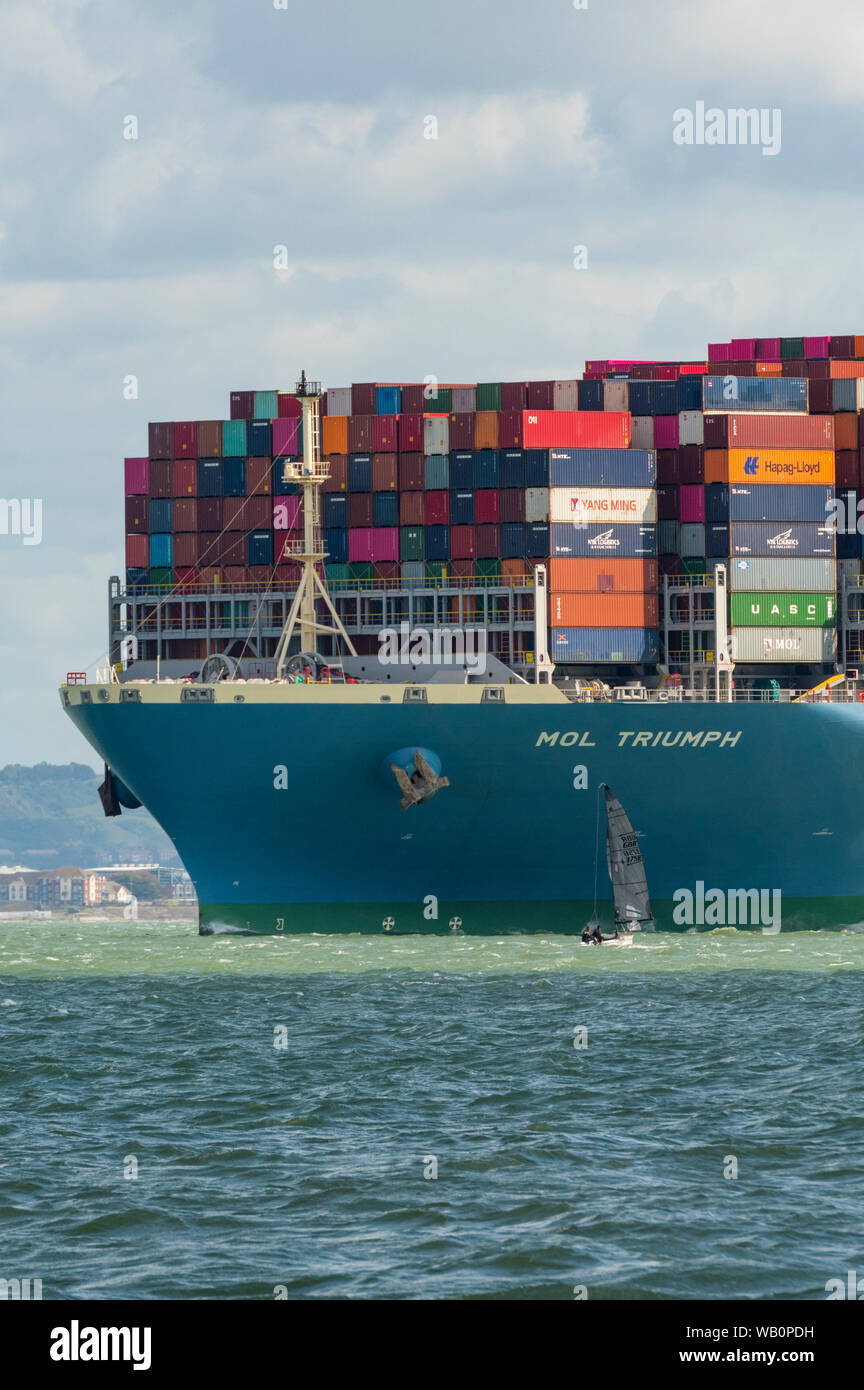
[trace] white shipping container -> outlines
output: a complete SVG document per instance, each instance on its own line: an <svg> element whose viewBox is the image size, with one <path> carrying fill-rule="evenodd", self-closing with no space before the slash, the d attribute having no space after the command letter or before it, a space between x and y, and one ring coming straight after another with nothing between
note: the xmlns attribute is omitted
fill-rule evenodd
<svg viewBox="0 0 864 1390"><path fill-rule="evenodd" d="M543 523L549 521L549 488L533 487L525 489L525 522L538 522Z"/></svg>
<svg viewBox="0 0 864 1390"><path fill-rule="evenodd" d="M637 449L654 449L654 416L631 416L631 428L632 432L631 447Z"/></svg>
<svg viewBox="0 0 864 1390"><path fill-rule="evenodd" d="M626 412L628 408L628 391L629 383L625 380L604 381L604 412Z"/></svg>
<svg viewBox="0 0 864 1390"><path fill-rule="evenodd" d="M731 634L733 660L740 662L760 662L775 663L779 661L802 662L833 662L836 656L836 629L830 628L737 627Z"/></svg>
<svg viewBox="0 0 864 1390"><path fill-rule="evenodd" d="M466 387L453 387L451 396L452 412L457 413L472 413L476 411L476 387L471 385Z"/></svg>
<svg viewBox="0 0 864 1390"><path fill-rule="evenodd" d="M706 542L705 527L704 523L683 523L680 528L680 553L683 558L696 558L704 556Z"/></svg>
<svg viewBox="0 0 864 1390"><path fill-rule="evenodd" d="M757 592L830 592L836 589L837 568L835 560L827 558L785 559L763 558L733 558L728 563L729 588L734 591Z"/></svg>
<svg viewBox="0 0 864 1390"><path fill-rule="evenodd" d="M427 416L424 420L424 454L449 454L449 416L442 415Z"/></svg>
<svg viewBox="0 0 864 1390"><path fill-rule="evenodd" d="M549 489L551 522L603 522L653 524L657 521L657 498L655 489L645 488L587 488L562 487Z"/></svg>
<svg viewBox="0 0 864 1390"><path fill-rule="evenodd" d="M327 390L327 414L334 416L348 416L352 414L352 396L351 387L345 388L332 388Z"/></svg>
<svg viewBox="0 0 864 1390"><path fill-rule="evenodd" d="M681 411L679 415L679 445L702 445L704 441L704 416L702 411Z"/></svg>
<svg viewBox="0 0 864 1390"><path fill-rule="evenodd" d="M864 410L864 378L859 377L855 379L856 385L856 409L860 411Z"/></svg>
<svg viewBox="0 0 864 1390"><path fill-rule="evenodd" d="M578 410L578 380L562 380L554 382L553 391L553 409L558 410L574 411Z"/></svg>

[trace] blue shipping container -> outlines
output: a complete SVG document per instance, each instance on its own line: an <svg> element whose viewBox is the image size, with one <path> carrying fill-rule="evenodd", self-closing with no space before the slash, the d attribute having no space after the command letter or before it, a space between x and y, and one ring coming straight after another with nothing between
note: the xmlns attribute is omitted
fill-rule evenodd
<svg viewBox="0 0 864 1390"><path fill-rule="evenodd" d="M325 528L347 528L347 493L323 493L323 522Z"/></svg>
<svg viewBox="0 0 864 1390"><path fill-rule="evenodd" d="M678 411L702 411L702 374L687 374L680 377L677 382L678 390Z"/></svg>
<svg viewBox="0 0 864 1390"><path fill-rule="evenodd" d="M678 414L680 409L678 384L677 380L672 382L662 381L656 381L649 383L651 388L650 395L651 409L648 413L652 415L673 415ZM631 408L631 414L635 412Z"/></svg>
<svg viewBox="0 0 864 1390"><path fill-rule="evenodd" d="M522 558L525 554L525 529L523 523L504 523L501 527L501 558Z"/></svg>
<svg viewBox="0 0 864 1390"><path fill-rule="evenodd" d="M549 487L549 449L528 449L524 451L525 487Z"/></svg>
<svg viewBox="0 0 864 1390"><path fill-rule="evenodd" d="M169 534L150 534L150 560L151 568L169 568L173 566L173 536Z"/></svg>
<svg viewBox="0 0 864 1390"><path fill-rule="evenodd" d="M450 526L438 525L433 525L426 528L426 561L439 561L450 560Z"/></svg>
<svg viewBox="0 0 864 1390"><path fill-rule="evenodd" d="M401 389L397 386L378 386L376 393L376 414L381 415L395 415L401 413Z"/></svg>
<svg viewBox="0 0 864 1390"><path fill-rule="evenodd" d="M608 526L597 524L578 526L568 523L553 523L551 529L551 556L560 557L587 558L593 556L609 558L656 558L658 551L657 527L633 524L620 524Z"/></svg>
<svg viewBox="0 0 864 1390"><path fill-rule="evenodd" d="M655 629L623 628L557 628L552 630L551 651L552 660L556 662L606 662L653 663L659 659L659 632Z"/></svg>
<svg viewBox="0 0 864 1390"><path fill-rule="evenodd" d="M247 565L273 565L273 531L260 530L251 532L247 537Z"/></svg>
<svg viewBox="0 0 864 1390"><path fill-rule="evenodd" d="M831 384L832 390L832 411L837 412L855 412L857 408L857 381L853 378L840 378L832 380Z"/></svg>
<svg viewBox="0 0 864 1390"><path fill-rule="evenodd" d="M348 468L348 491L353 492L372 492L372 455L356 453L349 455Z"/></svg>
<svg viewBox="0 0 864 1390"><path fill-rule="evenodd" d="M712 375L703 378L703 409L707 411L728 412L808 412L808 382L806 378L760 377L743 377Z"/></svg>
<svg viewBox="0 0 864 1390"><path fill-rule="evenodd" d="M708 484L705 488L705 515L706 523L729 523L729 487L725 484Z"/></svg>
<svg viewBox="0 0 864 1390"><path fill-rule="evenodd" d="M424 464L424 486L426 490L446 490L449 486L450 469L449 464L449 455L445 454L425 455Z"/></svg>
<svg viewBox="0 0 864 1390"><path fill-rule="evenodd" d="M149 567L134 567L126 569L126 584L127 588L146 587L149 581Z"/></svg>
<svg viewBox="0 0 864 1390"><path fill-rule="evenodd" d="M222 496L222 460L214 459L198 460L197 474L198 492L198 497L217 497Z"/></svg>
<svg viewBox="0 0 864 1390"><path fill-rule="evenodd" d="M729 523L707 523L705 529L706 557L714 559L728 559L730 554Z"/></svg>
<svg viewBox="0 0 864 1390"><path fill-rule="evenodd" d="M475 503L473 490L451 490L450 497L450 525L473 525L475 517Z"/></svg>
<svg viewBox="0 0 864 1390"><path fill-rule="evenodd" d="M449 485L451 489L473 490L474 484L474 451L451 451L450 456L449 479Z"/></svg>
<svg viewBox="0 0 864 1390"><path fill-rule="evenodd" d="M526 523L525 528L525 557L532 559L544 559L550 556L550 528L548 523Z"/></svg>
<svg viewBox="0 0 864 1390"><path fill-rule="evenodd" d="M504 488L524 488L524 461L522 449L507 449L499 451L499 487Z"/></svg>
<svg viewBox="0 0 864 1390"><path fill-rule="evenodd" d="M742 556L793 558L835 557L835 536L833 530L815 523L751 522L740 522L730 527L730 552L733 557Z"/></svg>
<svg viewBox="0 0 864 1390"><path fill-rule="evenodd" d="M475 452L474 461L474 489L490 489L499 487L499 456L497 450L483 449Z"/></svg>
<svg viewBox="0 0 864 1390"><path fill-rule="evenodd" d="M278 391L272 391L255 391L254 396L254 415L257 420L269 421L278 417Z"/></svg>
<svg viewBox="0 0 864 1390"><path fill-rule="evenodd" d="M348 529L334 528L329 528L324 530L324 546L329 563L348 563Z"/></svg>
<svg viewBox="0 0 864 1390"><path fill-rule="evenodd" d="M388 491L373 493L373 526L378 527L395 527L399 525L399 494L393 490Z"/></svg>
<svg viewBox="0 0 864 1390"><path fill-rule="evenodd" d="M238 497L246 495L246 460L242 457L229 457L223 461L223 495L229 497Z"/></svg>
<svg viewBox="0 0 864 1390"><path fill-rule="evenodd" d="M269 420L254 420L247 423L247 457L271 457L272 438L271 427Z"/></svg>
<svg viewBox="0 0 864 1390"><path fill-rule="evenodd" d="M150 533L161 532L173 532L173 507L171 499L155 498L149 501L149 528Z"/></svg>
<svg viewBox="0 0 864 1390"><path fill-rule="evenodd" d="M223 457L239 455L245 456L247 452L246 421L242 420L223 421L222 428L222 453Z"/></svg>
<svg viewBox="0 0 864 1390"><path fill-rule="evenodd" d="M628 402L631 415L646 416L654 414L652 388L654 383L650 381L636 380L630 382L628 392Z"/></svg>
<svg viewBox="0 0 864 1390"><path fill-rule="evenodd" d="M603 448L549 449L549 486L584 487L649 488L656 486L656 453L650 450Z"/></svg>
<svg viewBox="0 0 864 1390"><path fill-rule="evenodd" d="M664 519L658 523L658 550L660 555L680 555L680 525L678 521L670 519Z"/></svg>
<svg viewBox="0 0 864 1390"><path fill-rule="evenodd" d="M833 514L834 487L802 484L783 484L747 485L731 484L729 488L729 514L732 522L755 521L787 521L827 523Z"/></svg>
<svg viewBox="0 0 864 1390"><path fill-rule="evenodd" d="M604 384L602 380L579 380L577 386L578 410L583 411L602 411L604 407Z"/></svg>

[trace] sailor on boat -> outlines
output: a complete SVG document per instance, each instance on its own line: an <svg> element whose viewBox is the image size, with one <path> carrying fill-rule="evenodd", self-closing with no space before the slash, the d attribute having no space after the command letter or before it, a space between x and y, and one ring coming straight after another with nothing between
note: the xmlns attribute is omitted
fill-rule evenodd
<svg viewBox="0 0 864 1390"><path fill-rule="evenodd" d="M592 932L587 925L583 932L581 939L582 944L602 944L606 941L613 940L617 940L619 936L617 925L613 936L604 938L602 935L599 923L596 923Z"/></svg>

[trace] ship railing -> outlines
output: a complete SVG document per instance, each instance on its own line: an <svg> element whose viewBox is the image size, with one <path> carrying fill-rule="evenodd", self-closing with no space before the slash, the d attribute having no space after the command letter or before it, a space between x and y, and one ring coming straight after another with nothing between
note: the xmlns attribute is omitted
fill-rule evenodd
<svg viewBox="0 0 864 1390"><path fill-rule="evenodd" d="M401 578L367 578L335 581L331 579L326 582L331 596L384 590L390 592L426 590L430 591L486 589L534 588L533 574L496 576ZM122 585L111 595L114 601L158 602L177 601L183 598L219 598L243 595L271 595L275 597L296 592L296 582L276 579L271 582L252 581L248 582L191 583L179 582L174 585Z"/></svg>

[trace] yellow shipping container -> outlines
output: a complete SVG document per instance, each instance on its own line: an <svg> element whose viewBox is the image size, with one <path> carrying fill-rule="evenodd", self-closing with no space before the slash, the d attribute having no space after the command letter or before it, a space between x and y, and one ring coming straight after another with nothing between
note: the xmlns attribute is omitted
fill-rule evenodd
<svg viewBox="0 0 864 1390"><path fill-rule="evenodd" d="M835 480L835 453L831 450L777 448L754 446L749 449L744 448L728 450L728 481L732 483L769 484L833 484Z"/></svg>

